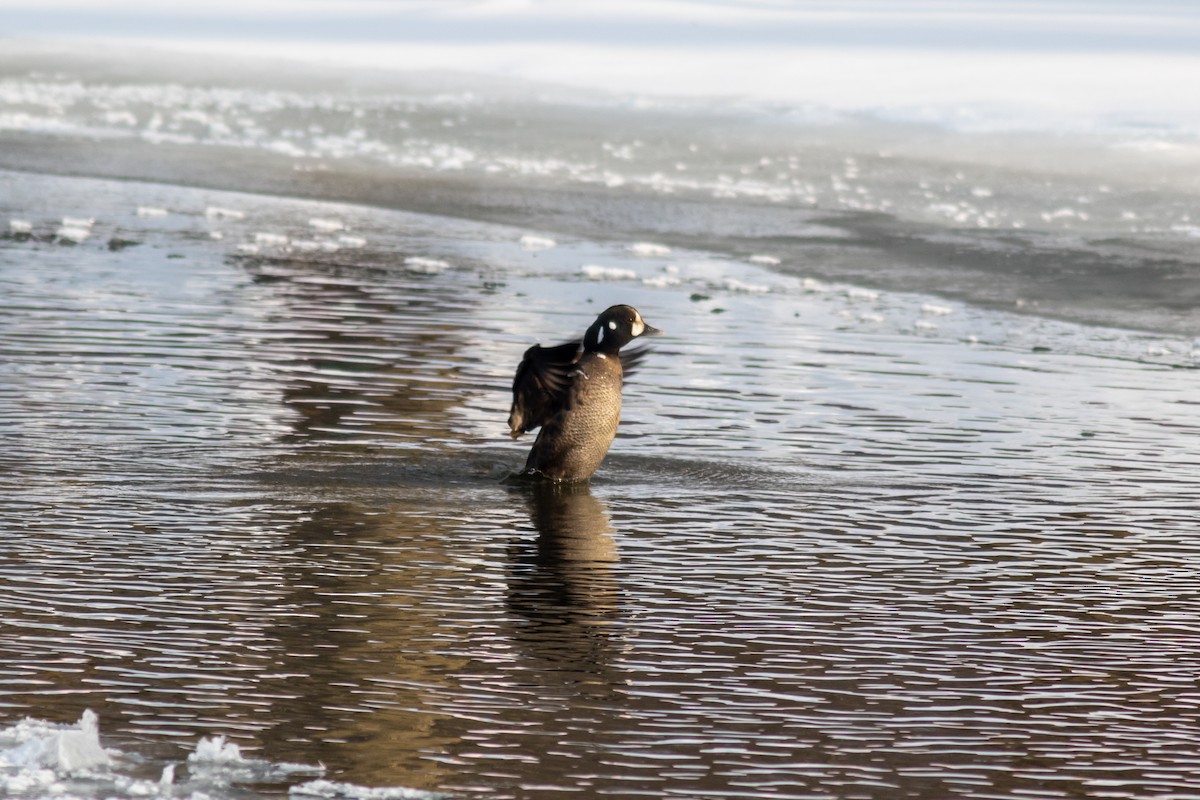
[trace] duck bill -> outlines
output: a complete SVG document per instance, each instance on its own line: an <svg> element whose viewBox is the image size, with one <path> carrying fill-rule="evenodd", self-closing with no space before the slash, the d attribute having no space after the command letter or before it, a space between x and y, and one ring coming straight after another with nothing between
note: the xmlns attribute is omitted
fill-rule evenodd
<svg viewBox="0 0 1200 800"><path fill-rule="evenodd" d="M655 336L664 335L664 331L649 325L644 323L642 331L637 336Z"/></svg>

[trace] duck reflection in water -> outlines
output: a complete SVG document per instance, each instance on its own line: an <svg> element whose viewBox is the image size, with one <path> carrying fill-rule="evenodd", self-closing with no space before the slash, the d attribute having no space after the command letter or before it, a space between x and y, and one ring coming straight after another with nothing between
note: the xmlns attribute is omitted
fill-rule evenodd
<svg viewBox="0 0 1200 800"><path fill-rule="evenodd" d="M595 682L607 669L616 648L612 625L619 616L619 592L614 570L619 556L604 502L591 494L586 483L566 484L535 482L512 488L524 494L537 536L532 542L527 539L514 543L509 550L508 608L521 618L515 640L529 655L555 669L579 672L578 679Z"/></svg>

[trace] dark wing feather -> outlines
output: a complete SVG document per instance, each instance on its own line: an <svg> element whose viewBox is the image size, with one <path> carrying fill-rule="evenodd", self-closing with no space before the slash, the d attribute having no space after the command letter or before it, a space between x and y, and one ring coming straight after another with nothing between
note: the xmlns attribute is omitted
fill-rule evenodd
<svg viewBox="0 0 1200 800"><path fill-rule="evenodd" d="M624 349L619 352L619 357L622 367L623 377L627 378L637 371L646 355L651 349L647 346L642 346L631 349Z"/></svg>
<svg viewBox="0 0 1200 800"><path fill-rule="evenodd" d="M561 408L570 382L569 373L577 360L581 342L575 341L552 347L532 346L526 351L514 377L513 386L513 401L508 421L512 438L540 427Z"/></svg>

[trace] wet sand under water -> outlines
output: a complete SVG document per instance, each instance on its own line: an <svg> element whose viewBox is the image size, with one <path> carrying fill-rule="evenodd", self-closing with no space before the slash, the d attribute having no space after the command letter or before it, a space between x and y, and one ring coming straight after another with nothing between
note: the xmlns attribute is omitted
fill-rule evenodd
<svg viewBox="0 0 1200 800"><path fill-rule="evenodd" d="M1179 342L807 281L694 251L639 256L616 245L566 239L548 250L523 250L520 229L354 207L138 184L8 174L0 215L32 222L32 232L0 241L0 519L4 519L0 715L67 722L94 708L107 744L140 754L152 773L215 733L272 762L323 763L334 780L502 797L616 796L831 797L1151 797L1195 790L1200 736L1197 444L1195 373ZM508 380L525 346L568 339L610 302L631 302L667 334L627 389L622 435L589 489L535 492L505 483L529 446L504 436ZM61 234L63 216L96 219L78 244ZM637 276L590 281L579 270L590 263Z"/></svg>

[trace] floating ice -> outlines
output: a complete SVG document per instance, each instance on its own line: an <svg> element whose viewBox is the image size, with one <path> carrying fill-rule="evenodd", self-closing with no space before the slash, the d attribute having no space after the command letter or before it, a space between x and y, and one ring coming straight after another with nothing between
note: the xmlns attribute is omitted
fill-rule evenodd
<svg viewBox="0 0 1200 800"><path fill-rule="evenodd" d="M726 278L720 283L724 289L735 292L755 294L761 294L771 292L771 287L767 285L750 283L734 278Z"/></svg>
<svg viewBox="0 0 1200 800"><path fill-rule="evenodd" d="M1085 212L1079 211L1069 207L1064 207L1050 212L1044 212L1040 215L1042 220L1047 222L1065 219L1078 219L1082 221L1088 221L1089 215Z"/></svg>
<svg viewBox="0 0 1200 800"><path fill-rule="evenodd" d="M17 219L10 219L9 226L11 233L21 235L32 233L33 227L29 221Z"/></svg>
<svg viewBox="0 0 1200 800"><path fill-rule="evenodd" d="M83 228L90 229L95 223L95 218L84 218L65 216L62 219L62 226L65 228Z"/></svg>
<svg viewBox="0 0 1200 800"><path fill-rule="evenodd" d="M110 766L111 758L99 743L98 720L94 712L86 710L75 727L65 727L28 719L0 733L0 767L14 769L18 772L36 769L70 773L98 770ZM5 775L5 783L10 783L14 776Z"/></svg>
<svg viewBox="0 0 1200 800"><path fill-rule="evenodd" d="M642 284L656 288L665 288L680 285L681 279L673 275L665 274L642 279Z"/></svg>
<svg viewBox="0 0 1200 800"><path fill-rule="evenodd" d="M205 211L205 216L209 219L219 219L240 220L245 218L245 213L241 211L215 206L208 206Z"/></svg>
<svg viewBox="0 0 1200 800"><path fill-rule="evenodd" d="M167 216L169 212L165 209L147 206L140 206L136 209L137 216L145 218L155 218Z"/></svg>
<svg viewBox="0 0 1200 800"><path fill-rule="evenodd" d="M241 243L237 245L237 250L241 253L251 255L260 253L260 249L259 245L252 243Z"/></svg>
<svg viewBox="0 0 1200 800"><path fill-rule="evenodd" d="M523 249L532 251L552 248L556 246L556 241L550 238L532 235L524 235L520 237L519 243Z"/></svg>
<svg viewBox="0 0 1200 800"><path fill-rule="evenodd" d="M273 762L244 756L239 746L222 735L202 738L188 757L189 773L194 778L213 783L265 783L286 780L293 776L318 776L324 773L324 767L285 762Z"/></svg>
<svg viewBox="0 0 1200 800"><path fill-rule="evenodd" d="M953 308L949 307L930 303L926 303L921 306L921 313L930 316L945 316L953 313Z"/></svg>
<svg viewBox="0 0 1200 800"><path fill-rule="evenodd" d="M919 332L930 333L937 331L938 327L937 323L923 319L919 319L914 324L914 329Z"/></svg>
<svg viewBox="0 0 1200 800"><path fill-rule="evenodd" d="M311 781L291 787L288 795L297 798L326 798L330 800L433 800L447 795L420 790L400 787L389 787L369 788L346 783L333 782L324 779Z"/></svg>
<svg viewBox="0 0 1200 800"><path fill-rule="evenodd" d="M749 257L749 262L761 265L770 266L775 266L781 264L781 259L774 256L763 254L756 254Z"/></svg>
<svg viewBox="0 0 1200 800"><path fill-rule="evenodd" d="M60 240L71 242L77 244L81 243L91 236L91 232L90 227L63 225L56 230L56 237Z"/></svg>
<svg viewBox="0 0 1200 800"><path fill-rule="evenodd" d="M596 265L583 265L580 270L583 275L592 280L634 280L638 278L637 273L629 269Z"/></svg>
<svg viewBox="0 0 1200 800"><path fill-rule="evenodd" d="M283 247L288 245L289 241L287 236L279 234L267 232L258 232L254 234L255 243L261 246L274 247Z"/></svg>
<svg viewBox="0 0 1200 800"><path fill-rule="evenodd" d="M444 260L432 258L415 256L411 256L404 259L405 267L411 272L426 274L436 274L444 271L450 267L450 264Z"/></svg>
<svg viewBox="0 0 1200 800"><path fill-rule="evenodd" d="M671 253L671 249L666 246L658 244L643 242L627 245L626 250L638 256L651 257L659 257L667 255Z"/></svg>
<svg viewBox="0 0 1200 800"><path fill-rule="evenodd" d="M360 237L343 235L338 237L338 243L341 247L356 249L365 247L367 243L366 239Z"/></svg>
<svg viewBox="0 0 1200 800"><path fill-rule="evenodd" d="M118 751L105 749L100 742L97 715L88 710L75 725L64 725L28 718L0 730L0 797L11 798L78 800L109 798L116 800L169 800L173 798L205 798L212 800L280 795L290 785L290 797L332 800L435 800L449 795L401 787L374 788L323 780L324 768L305 764L269 761L246 756L238 745L219 735L201 739L187 759L187 768L182 777L176 775L177 763L163 764L157 780L135 776L129 771L145 772L147 766L141 756L125 757ZM241 787L273 787L265 794Z"/></svg>
<svg viewBox="0 0 1200 800"><path fill-rule="evenodd" d="M874 301L878 299L879 295L879 291L856 287L847 289L846 294L849 299L853 301Z"/></svg>
<svg viewBox="0 0 1200 800"><path fill-rule="evenodd" d="M211 737L205 737L200 740L188 758L189 763L244 763L245 761L237 744L229 741L223 734Z"/></svg>
<svg viewBox="0 0 1200 800"><path fill-rule="evenodd" d="M319 218L312 218L307 222L311 227L322 233L333 233L345 230L346 227L344 223L338 220Z"/></svg>

